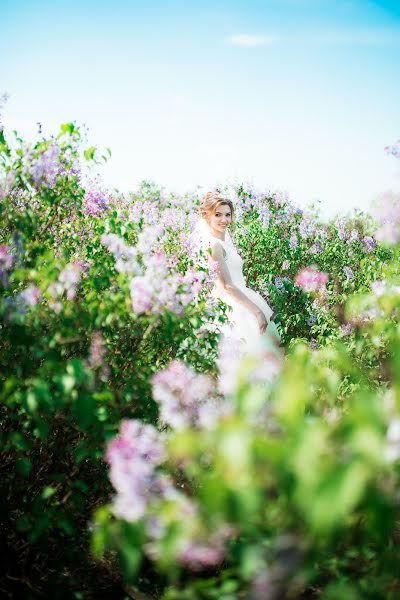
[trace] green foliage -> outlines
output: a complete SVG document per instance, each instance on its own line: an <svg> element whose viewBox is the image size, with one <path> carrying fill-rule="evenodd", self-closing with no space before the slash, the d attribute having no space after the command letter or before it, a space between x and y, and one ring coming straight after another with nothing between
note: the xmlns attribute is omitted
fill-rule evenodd
<svg viewBox="0 0 400 600"><path fill-rule="evenodd" d="M84 148L80 130L74 123L66 123L56 139L42 140L28 148L16 133L11 141L0 136L0 406L2 462L2 518L6 581L1 587L16 597L98 598L109 589L109 597L125 597L123 579L167 600L207 598L369 598L396 599L399 595L398 500L400 441L393 437L400 410L399 249L380 246L366 248L365 236L373 236L374 222L360 212L338 223L321 224L318 214L304 214L270 194L257 198L243 187L235 190L238 215L234 236L243 256L249 285L267 297L275 310L277 325L284 337L287 354L280 374L270 386L258 382L251 360L240 367L240 378L230 399L232 410L208 429L165 430L166 456L161 469L179 485L180 496L158 499L148 510L163 523L153 556L148 551L148 534L144 520L129 522L115 518L111 506L113 493L104 459L105 447L116 436L121 419L136 419L158 426L158 407L151 394L151 378L176 358L187 362L199 372L218 377L216 323L226 320L225 306L212 313L205 288L179 312L169 303L156 310L133 311L128 252L142 243L146 248L134 255L140 267L162 250L174 275L183 277L195 267L184 246L198 198L167 196L148 181L127 198L92 188L85 164L95 165L107 159L93 147ZM184 543L197 536L206 542L223 531L224 557L214 566L194 571L177 560ZM299 269L314 264L329 277L323 293L305 292L294 282ZM107 248L103 236L115 236L125 245L119 261ZM150 240L151 225L166 220L162 239ZM185 516L187 498L199 509L194 517Z"/></svg>

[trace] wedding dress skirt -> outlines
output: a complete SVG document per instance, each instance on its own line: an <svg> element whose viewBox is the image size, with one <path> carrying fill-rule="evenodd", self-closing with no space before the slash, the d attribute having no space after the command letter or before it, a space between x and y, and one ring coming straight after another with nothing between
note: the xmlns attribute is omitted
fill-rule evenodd
<svg viewBox="0 0 400 600"><path fill-rule="evenodd" d="M221 300L228 306L227 316L229 321L220 327L221 333L225 338L240 346L241 353L258 355L266 350L276 350L280 342L280 336L274 322L270 321L274 312L261 295L246 286L246 282L243 273L243 262L227 232L225 241L218 238L213 239L222 245L226 262L233 284L253 302L257 305L264 314L268 322L267 328L264 334L260 333L259 325L257 319L253 313L229 294L218 280L217 281L212 292L212 296Z"/></svg>

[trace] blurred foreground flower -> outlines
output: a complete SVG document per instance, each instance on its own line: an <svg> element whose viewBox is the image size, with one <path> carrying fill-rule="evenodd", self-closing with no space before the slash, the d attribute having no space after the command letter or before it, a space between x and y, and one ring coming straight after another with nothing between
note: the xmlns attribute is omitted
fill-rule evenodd
<svg viewBox="0 0 400 600"><path fill-rule="evenodd" d="M328 276L326 273L318 271L315 266L311 266L302 269L295 277L295 284L302 288L305 292L313 292L318 290L324 286L328 280Z"/></svg>
<svg viewBox="0 0 400 600"><path fill-rule="evenodd" d="M389 191L383 195L381 203L377 211L377 219L380 225L380 227L376 233L376 238L380 241L387 244L397 244L400 240L400 194Z"/></svg>

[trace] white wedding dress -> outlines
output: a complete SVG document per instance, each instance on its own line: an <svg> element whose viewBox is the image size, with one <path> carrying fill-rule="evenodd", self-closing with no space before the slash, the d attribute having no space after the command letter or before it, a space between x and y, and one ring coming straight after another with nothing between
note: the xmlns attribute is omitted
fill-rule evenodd
<svg viewBox="0 0 400 600"><path fill-rule="evenodd" d="M231 341L239 348L242 355L259 355L267 350L277 351L277 347L280 342L280 336L275 324L271 319L274 312L262 296L247 286L243 273L243 261L235 247L228 231L226 231L225 240L213 236L205 225L201 224L197 229L198 240L197 247L212 248L218 243L222 246L224 256L233 284L253 302L257 305L264 314L268 322L266 332L261 335L257 319L253 313L225 290L218 278L211 293L212 297L222 300L228 307L228 322L219 327L221 333L225 339Z"/></svg>

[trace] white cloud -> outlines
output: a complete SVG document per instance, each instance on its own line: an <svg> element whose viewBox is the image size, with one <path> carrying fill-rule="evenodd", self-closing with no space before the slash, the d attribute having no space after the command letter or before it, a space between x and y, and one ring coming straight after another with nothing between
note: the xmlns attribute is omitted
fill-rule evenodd
<svg viewBox="0 0 400 600"><path fill-rule="evenodd" d="M277 42L277 37L272 35L263 35L241 34L225 37L225 42L228 44L237 46L250 47L272 45Z"/></svg>

